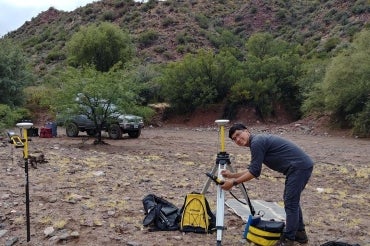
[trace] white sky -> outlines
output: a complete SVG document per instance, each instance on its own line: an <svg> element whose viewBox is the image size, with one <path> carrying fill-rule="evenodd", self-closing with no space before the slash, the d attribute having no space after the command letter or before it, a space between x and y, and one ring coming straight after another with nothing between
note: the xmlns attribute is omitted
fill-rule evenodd
<svg viewBox="0 0 370 246"><path fill-rule="evenodd" d="M0 37L1 37L9 32L17 29L22 26L25 22L30 20L35 17L40 13L47 10L51 7L53 7L59 10L68 11L72 11L79 7L81 7L93 2L97 2L99 0L33 0L0 0Z"/></svg>

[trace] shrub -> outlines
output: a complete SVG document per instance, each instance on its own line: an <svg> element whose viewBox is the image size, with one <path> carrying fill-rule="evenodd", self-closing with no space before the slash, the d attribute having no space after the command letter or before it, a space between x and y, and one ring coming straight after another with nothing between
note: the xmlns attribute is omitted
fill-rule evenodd
<svg viewBox="0 0 370 246"><path fill-rule="evenodd" d="M197 14L195 18L201 28L206 29L208 29L209 24L209 20L206 16L202 14Z"/></svg>
<svg viewBox="0 0 370 246"><path fill-rule="evenodd" d="M171 17L165 17L162 22L162 26L165 27L167 27L172 25L177 22Z"/></svg>
<svg viewBox="0 0 370 246"><path fill-rule="evenodd" d="M159 38L159 34L155 31L154 30L150 30L141 34L138 41L139 41L140 44L146 47L152 45Z"/></svg>
<svg viewBox="0 0 370 246"><path fill-rule="evenodd" d="M14 127L16 123L21 121L23 119L29 119L31 115L30 114L30 113L27 109L23 108L10 108L8 105L0 104L0 130L3 130L10 127Z"/></svg>
<svg viewBox="0 0 370 246"><path fill-rule="evenodd" d="M353 121L353 134L358 136L361 137L370 137L370 97L369 99L368 97L367 102L362 112L359 113L350 119L351 120Z"/></svg>

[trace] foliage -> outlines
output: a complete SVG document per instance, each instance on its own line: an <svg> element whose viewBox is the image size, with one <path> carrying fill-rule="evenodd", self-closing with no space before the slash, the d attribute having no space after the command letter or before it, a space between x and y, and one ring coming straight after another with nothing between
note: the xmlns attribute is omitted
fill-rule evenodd
<svg viewBox="0 0 370 246"><path fill-rule="evenodd" d="M66 72L62 74L58 88L54 90L54 94L49 103L54 111L62 115L81 113L89 116L94 122L97 129L101 129L102 124L107 121L112 114L116 112L125 113L136 113L140 108L137 103L138 99L138 95L137 88L131 82L122 70L111 69L109 72L103 73L96 70L90 67L86 67L82 69L69 68ZM101 132L98 131L97 141L101 143ZM145 109L143 111L147 113L149 111Z"/></svg>
<svg viewBox="0 0 370 246"><path fill-rule="evenodd" d="M158 2L157 0L148 0L143 6L142 10L145 12L149 11L155 7Z"/></svg>
<svg viewBox="0 0 370 246"><path fill-rule="evenodd" d="M15 44L13 40L7 39L1 39L0 44L0 104L5 104L11 106L18 106L22 105L24 96L23 90L25 86L29 83L31 78L27 66L27 61L25 56L23 52L19 46Z"/></svg>
<svg viewBox="0 0 370 246"><path fill-rule="evenodd" d="M200 27L203 29L207 29L209 25L209 20L206 16L202 14L199 14L195 16L195 19Z"/></svg>
<svg viewBox="0 0 370 246"><path fill-rule="evenodd" d="M157 65L150 64L148 65L140 65L136 67L133 71L131 71L129 76L134 84L139 88L140 105L147 105L151 103L155 103L163 100L160 94L160 84L156 83L156 79L161 75L162 68Z"/></svg>
<svg viewBox="0 0 370 246"><path fill-rule="evenodd" d="M301 93L303 98L303 102L301 106L301 110L303 114L308 115L313 112L318 110L322 112L325 111L325 105L324 98L322 95L322 82L324 78L328 64L329 60L319 59L312 59L310 60L306 60L302 67L302 75L299 80L299 85Z"/></svg>
<svg viewBox="0 0 370 246"><path fill-rule="evenodd" d="M208 38L213 45L217 48L219 49L223 48L227 48L231 49L231 47L237 47L235 48L239 50L239 52L243 51L242 48L243 48L244 40L238 36L232 33L230 30L221 29L216 33L210 33L208 34Z"/></svg>
<svg viewBox="0 0 370 246"><path fill-rule="evenodd" d="M240 104L247 103L254 105L262 118L268 117L274 115L274 110L275 106L282 104L293 116L298 117L299 113L300 99L299 86L297 82L300 75L301 67L300 68L301 61L299 56L296 52L295 46L291 46L287 43L281 40L275 39L269 34L263 33L251 35L251 37L246 43L248 55L247 60L244 65L245 69L245 74L243 78L231 88L232 94L229 101Z"/></svg>
<svg viewBox="0 0 370 246"><path fill-rule="evenodd" d="M368 123L366 127L361 127L368 119L363 122L359 122L368 115L370 95L370 44L368 41L370 38L370 31L364 31L355 37L355 38L351 48L334 58L329 66L323 82L323 93L325 97L325 105L327 109L333 112L340 125L344 126L348 124L352 126L356 125L356 131L362 129L361 132L365 135L369 133L370 126Z"/></svg>
<svg viewBox="0 0 370 246"><path fill-rule="evenodd" d="M149 30L140 35L140 36L138 40L141 45L145 46L149 46L153 44L159 37L158 33L153 30Z"/></svg>
<svg viewBox="0 0 370 246"><path fill-rule="evenodd" d="M87 65L92 65L99 71L106 72L120 61L123 64L131 60L134 54L134 51L129 34L123 31L116 25L104 22L99 25L92 24L86 27L82 27L79 31L72 36L71 40L67 43L68 53L68 60L70 64L76 67Z"/></svg>
<svg viewBox="0 0 370 246"><path fill-rule="evenodd" d="M197 55L186 55L182 61L170 63L164 70L163 75L158 79L161 86L161 94L171 105L176 112L187 113L193 111L195 108L222 101L229 92L231 86L238 80L240 73L239 65L236 59L230 52L224 51L218 54L209 51L201 50Z"/></svg>
<svg viewBox="0 0 370 246"><path fill-rule="evenodd" d="M354 115L351 115L349 118L353 124L353 134L358 136L361 137L370 137L370 96L369 96L362 111Z"/></svg>
<svg viewBox="0 0 370 246"><path fill-rule="evenodd" d="M30 119L30 114L28 110L24 108L12 108L7 105L3 104L0 104L0 130L2 130L10 127L14 127L16 123L17 123L24 119Z"/></svg>

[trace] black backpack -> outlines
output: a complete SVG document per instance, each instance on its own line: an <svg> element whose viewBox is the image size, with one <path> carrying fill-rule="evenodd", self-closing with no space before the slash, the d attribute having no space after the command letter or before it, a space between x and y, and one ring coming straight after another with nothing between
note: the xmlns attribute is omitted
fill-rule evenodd
<svg viewBox="0 0 370 246"><path fill-rule="evenodd" d="M146 196L142 199L144 210L146 215L143 221L143 226L151 226L150 231L159 231L157 230L166 231L173 231L179 229L179 224L181 216L180 215L179 210L176 206L164 199L152 194Z"/></svg>

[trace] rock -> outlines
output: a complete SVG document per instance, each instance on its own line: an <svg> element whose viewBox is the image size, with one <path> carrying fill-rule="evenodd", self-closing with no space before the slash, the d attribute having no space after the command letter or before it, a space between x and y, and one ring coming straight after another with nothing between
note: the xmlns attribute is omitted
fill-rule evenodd
<svg viewBox="0 0 370 246"><path fill-rule="evenodd" d="M115 215L115 211L111 210L109 212L108 210L108 215L111 216Z"/></svg>
<svg viewBox="0 0 370 246"><path fill-rule="evenodd" d="M103 171L97 171L93 172L93 175L98 177L103 176L105 176L105 172Z"/></svg>
<svg viewBox="0 0 370 246"><path fill-rule="evenodd" d="M180 236L175 236L172 238L178 241L181 241L182 239L182 237Z"/></svg>
<svg viewBox="0 0 370 246"><path fill-rule="evenodd" d="M0 230L0 238L4 236L8 231L9 230Z"/></svg>
<svg viewBox="0 0 370 246"><path fill-rule="evenodd" d="M15 244L17 241L18 243L18 237L13 237L9 239L8 239L5 244L5 246L11 246Z"/></svg>
<svg viewBox="0 0 370 246"><path fill-rule="evenodd" d="M140 246L143 244L136 242L127 242L127 244L125 245L130 246Z"/></svg>
<svg viewBox="0 0 370 246"><path fill-rule="evenodd" d="M58 239L61 240L68 240L70 238L70 234L67 232L63 232L62 234L58 236Z"/></svg>
<svg viewBox="0 0 370 246"><path fill-rule="evenodd" d="M59 237L58 236L54 236L50 238L49 237L49 241L54 241L52 242L57 241L59 240Z"/></svg>
<svg viewBox="0 0 370 246"><path fill-rule="evenodd" d="M6 200L10 198L10 194L3 194L1 197L2 200Z"/></svg>
<svg viewBox="0 0 370 246"><path fill-rule="evenodd" d="M69 235L74 238L78 238L79 236L79 232L75 231L74 231Z"/></svg>
<svg viewBox="0 0 370 246"><path fill-rule="evenodd" d="M49 203L53 203L57 202L57 197L53 196L49 198L48 201Z"/></svg>
<svg viewBox="0 0 370 246"><path fill-rule="evenodd" d="M53 227L48 227L44 229L45 238L46 237L50 237L54 236L55 230Z"/></svg>

